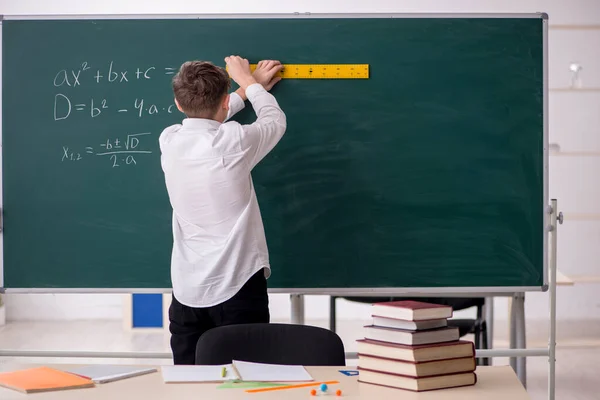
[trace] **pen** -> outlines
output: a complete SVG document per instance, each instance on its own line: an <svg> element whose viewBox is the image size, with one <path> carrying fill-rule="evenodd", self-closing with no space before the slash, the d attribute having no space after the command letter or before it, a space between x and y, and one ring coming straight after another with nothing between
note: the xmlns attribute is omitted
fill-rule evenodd
<svg viewBox="0 0 600 400"><path fill-rule="evenodd" d="M221 376L224 377L226 376L226 367L224 367L222 368L222 372Z"/></svg>

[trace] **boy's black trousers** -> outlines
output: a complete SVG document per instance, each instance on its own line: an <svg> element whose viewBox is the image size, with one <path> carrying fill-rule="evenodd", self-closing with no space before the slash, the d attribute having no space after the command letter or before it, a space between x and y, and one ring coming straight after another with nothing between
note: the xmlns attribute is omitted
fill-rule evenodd
<svg viewBox="0 0 600 400"><path fill-rule="evenodd" d="M270 322L269 304L267 290L267 284L263 269L261 269L249 279L243 287L230 299L218 305L205 308L194 308L183 305L173 296L169 311L169 328L171 335L171 347L175 365L194 365L197 341L203 333L212 328L227 325L249 323L266 323Z"/></svg>

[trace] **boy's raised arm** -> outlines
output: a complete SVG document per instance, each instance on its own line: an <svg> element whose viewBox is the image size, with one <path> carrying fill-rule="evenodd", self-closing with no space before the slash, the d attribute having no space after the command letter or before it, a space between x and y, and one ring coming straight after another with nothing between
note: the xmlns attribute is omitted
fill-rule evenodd
<svg viewBox="0 0 600 400"><path fill-rule="evenodd" d="M274 97L268 92L281 78L275 75L284 67L277 61L263 61L259 62L253 76L250 72L248 61L239 57L234 56L226 58L232 78L238 83L251 103L257 115L257 119L254 123L244 126L244 134L241 140L243 149L247 149L251 169L266 156L275 146L286 131L287 124L285 115Z"/></svg>
<svg viewBox="0 0 600 400"><path fill-rule="evenodd" d="M257 115L257 119L254 123L244 126L244 135L242 138L242 145L244 149L248 149L248 153L250 168L254 168L275 146L280 140L286 131L287 123L285 114L281 109L274 96L269 93L259 84L249 86L246 92L249 99Z"/></svg>
<svg viewBox="0 0 600 400"><path fill-rule="evenodd" d="M235 92L231 93L229 99L229 107L228 114L226 120L230 119L236 114L245 108L245 101L247 98L245 92L242 88L238 88Z"/></svg>

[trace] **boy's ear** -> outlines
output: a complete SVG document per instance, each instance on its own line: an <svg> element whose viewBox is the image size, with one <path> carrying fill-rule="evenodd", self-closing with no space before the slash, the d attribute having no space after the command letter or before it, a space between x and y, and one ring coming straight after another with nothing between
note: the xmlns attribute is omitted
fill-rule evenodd
<svg viewBox="0 0 600 400"><path fill-rule="evenodd" d="M229 104L230 96L228 93L226 96L225 94L223 101L222 106L224 110L229 111Z"/></svg>
<svg viewBox="0 0 600 400"><path fill-rule="evenodd" d="M180 105L176 99L174 99L174 101L179 111L185 114L185 113L182 109Z"/></svg>

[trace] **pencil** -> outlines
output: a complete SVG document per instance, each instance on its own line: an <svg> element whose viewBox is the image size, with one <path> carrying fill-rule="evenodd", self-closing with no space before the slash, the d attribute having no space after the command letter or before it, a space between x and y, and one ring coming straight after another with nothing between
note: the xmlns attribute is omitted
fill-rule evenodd
<svg viewBox="0 0 600 400"><path fill-rule="evenodd" d="M292 384L284 386L271 387L265 388L250 389L245 391L247 393L256 393L269 391L282 390L307 387L318 386L324 383L329 385L332 384L338 384L340 381L328 381L324 382L315 382L300 384Z"/></svg>

